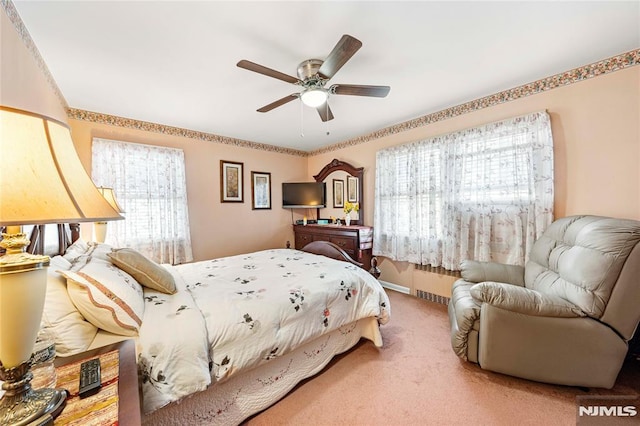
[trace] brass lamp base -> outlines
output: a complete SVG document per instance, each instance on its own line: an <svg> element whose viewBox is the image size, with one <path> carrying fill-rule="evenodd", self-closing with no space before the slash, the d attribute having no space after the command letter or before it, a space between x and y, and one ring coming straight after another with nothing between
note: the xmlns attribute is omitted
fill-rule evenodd
<svg viewBox="0 0 640 426"><path fill-rule="evenodd" d="M33 423L38 424L48 424L41 419L53 419L61 412L66 403L67 391L63 389L32 389L30 382L34 375L29 370L31 364L30 360L16 367L7 369L0 363L0 379L4 381L2 389L6 392L0 401L0 425L25 426Z"/></svg>

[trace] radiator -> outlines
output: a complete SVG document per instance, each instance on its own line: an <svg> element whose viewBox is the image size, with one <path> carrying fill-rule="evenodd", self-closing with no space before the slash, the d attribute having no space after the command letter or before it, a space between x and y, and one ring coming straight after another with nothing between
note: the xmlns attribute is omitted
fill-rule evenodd
<svg viewBox="0 0 640 426"><path fill-rule="evenodd" d="M420 290L417 290L417 297L420 298L433 302L441 304L448 305L451 298L443 296Z"/></svg>

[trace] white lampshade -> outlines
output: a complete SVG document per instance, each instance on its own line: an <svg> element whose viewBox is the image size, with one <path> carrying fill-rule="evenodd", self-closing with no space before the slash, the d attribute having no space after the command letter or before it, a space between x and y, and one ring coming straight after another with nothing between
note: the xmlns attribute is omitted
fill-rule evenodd
<svg viewBox="0 0 640 426"><path fill-rule="evenodd" d="M125 213L124 211L118 203L113 188L103 187L98 187L99 191L102 195L112 207L116 211L121 214Z"/></svg>
<svg viewBox="0 0 640 426"><path fill-rule="evenodd" d="M80 161L72 141L68 126L55 120L25 111L0 106L0 151L3 157L3 164L0 170L0 226L54 223L85 222L122 219L119 213L105 200L89 177Z"/></svg>
<svg viewBox="0 0 640 426"><path fill-rule="evenodd" d="M98 187L98 190L112 207L121 214L125 212L119 205L116 199L115 193L112 188L102 187ZM107 229L107 221L98 221L94 223L94 240L99 243L104 243L106 239Z"/></svg>
<svg viewBox="0 0 640 426"><path fill-rule="evenodd" d="M328 98L328 94L326 90L321 88L315 88L311 89L308 89L301 93L301 98L302 102L307 106L315 108L325 103Z"/></svg>

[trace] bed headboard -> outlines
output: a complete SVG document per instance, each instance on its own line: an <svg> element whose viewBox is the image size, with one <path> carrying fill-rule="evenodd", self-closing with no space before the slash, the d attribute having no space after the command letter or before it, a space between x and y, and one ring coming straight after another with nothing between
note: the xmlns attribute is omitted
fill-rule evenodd
<svg viewBox="0 0 640 426"><path fill-rule="evenodd" d="M58 240L58 249L57 254L63 255L68 247L80 237L80 223L72 223L70 224L57 224ZM45 225L43 224L34 226L29 236L30 243L26 250L28 253L35 254L44 254L45 232ZM0 227L0 232L5 233L6 231L6 227ZM0 249L0 255L4 254L4 249Z"/></svg>

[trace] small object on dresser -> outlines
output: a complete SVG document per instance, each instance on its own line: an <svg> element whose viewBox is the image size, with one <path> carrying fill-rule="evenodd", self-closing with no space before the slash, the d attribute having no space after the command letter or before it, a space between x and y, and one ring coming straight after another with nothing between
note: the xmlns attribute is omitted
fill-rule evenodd
<svg viewBox="0 0 640 426"><path fill-rule="evenodd" d="M79 395L81 399L92 395L98 392L101 387L101 379L100 362L99 358L96 358L83 362L80 367L80 372Z"/></svg>

